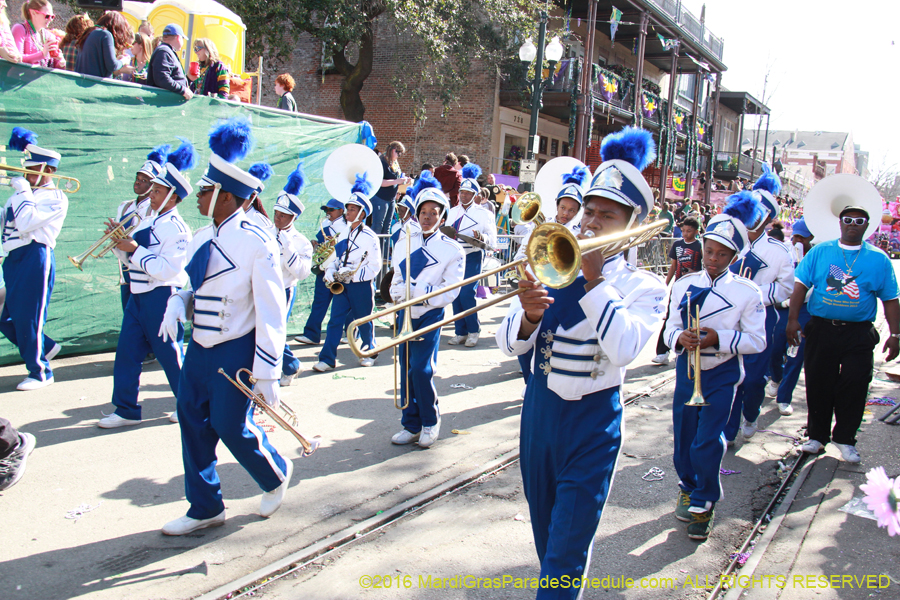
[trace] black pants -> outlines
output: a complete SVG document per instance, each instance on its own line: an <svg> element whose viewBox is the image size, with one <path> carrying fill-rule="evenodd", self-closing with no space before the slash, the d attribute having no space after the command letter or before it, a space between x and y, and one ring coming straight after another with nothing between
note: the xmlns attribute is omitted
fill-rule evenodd
<svg viewBox="0 0 900 600"><path fill-rule="evenodd" d="M18 446L20 442L20 437L17 431L8 420L0 417L0 460L9 456Z"/></svg>
<svg viewBox="0 0 900 600"><path fill-rule="evenodd" d="M656 348L656 354L659 355L668 353L670 349L665 342L665 338L666 324L669 317L669 302L666 303L667 308L665 316L663 320L663 324L662 328L658 337Z"/></svg>
<svg viewBox="0 0 900 600"><path fill-rule="evenodd" d="M808 409L808 434L810 439L826 444L830 441L851 445L856 445L856 433L861 423L865 408L869 385L873 377L874 349L879 341L878 332L870 322L835 324L830 321L813 316L803 331L806 337L804 364ZM833 431L831 425L832 413L835 421Z"/></svg>

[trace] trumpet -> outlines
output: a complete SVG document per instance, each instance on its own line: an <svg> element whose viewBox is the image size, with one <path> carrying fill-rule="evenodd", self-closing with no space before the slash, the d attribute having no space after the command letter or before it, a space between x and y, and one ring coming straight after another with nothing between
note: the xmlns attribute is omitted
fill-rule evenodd
<svg viewBox="0 0 900 600"><path fill-rule="evenodd" d="M535 229L526 248L526 257L476 275L451 286L439 289L354 321L350 323L347 334L351 349L358 358L372 357L394 346L412 341L428 333L483 309L508 300L525 290L520 289L506 294L415 331L402 332L384 345L363 350L355 336L357 329L362 325L411 307L453 289L465 286L510 269L520 269L525 263L529 264L538 281L549 288L560 289L570 284L578 277L583 254L599 251L608 258L651 239L667 226L667 220L657 220L652 223L620 232L595 238L579 239L565 226L555 223L544 223Z"/></svg>
<svg viewBox="0 0 900 600"><path fill-rule="evenodd" d="M283 402L280 403L280 408L284 415L279 414L277 410L269 406L262 395L255 392L240 380L241 374L246 373L251 386L255 384L257 380L253 377L250 370L242 368L237 371L235 378L231 378L223 369L219 367L218 372L245 394L260 410L275 421L281 427L293 435L299 442L303 449L302 457L311 456L319 447L320 441L316 439L309 441L297 431L295 427L298 423L297 414Z"/></svg>
<svg viewBox="0 0 900 600"><path fill-rule="evenodd" d="M694 383L694 389L691 397L684 406L699 407L709 406L709 403L705 401L701 389L701 354L699 344L697 348L689 352L687 359L687 367L688 377L693 379ZM700 340L700 307L696 306L696 314L692 316L690 300L691 293L689 290L686 294L688 315L688 330L692 331Z"/></svg>
<svg viewBox="0 0 900 600"><path fill-rule="evenodd" d="M105 234L96 242L83 253L75 257L69 256L68 258L76 268L83 271L83 263L89 257L100 259L117 246L120 241L128 237L141 222L140 221L126 228L122 222L114 229ZM105 244L107 244L103 249L96 253L97 249ZM136 214L132 219L136 218Z"/></svg>
<svg viewBox="0 0 900 600"><path fill-rule="evenodd" d="M24 175L34 174L49 177L56 180L63 185L62 191L69 193L74 193L78 192L81 186L80 181L76 178L54 173L50 173L37 170L27 169L4 164L0 163L0 171L18 173ZM8 180L0 184L0 185L11 186L12 177L5 175L0 177L0 179Z"/></svg>
<svg viewBox="0 0 900 600"><path fill-rule="evenodd" d="M335 274L336 280L327 285L329 289L335 296L341 294L344 290L344 285L342 284L349 282L352 278L359 270L365 261L367 257L368 252L365 252L362 257L358 266L353 270L345 275Z"/></svg>
<svg viewBox="0 0 900 600"><path fill-rule="evenodd" d="M510 212L510 219L521 224L533 222L537 225L543 224L546 220L541 211L542 203L540 195L534 192L527 192L520 197L514 204Z"/></svg>

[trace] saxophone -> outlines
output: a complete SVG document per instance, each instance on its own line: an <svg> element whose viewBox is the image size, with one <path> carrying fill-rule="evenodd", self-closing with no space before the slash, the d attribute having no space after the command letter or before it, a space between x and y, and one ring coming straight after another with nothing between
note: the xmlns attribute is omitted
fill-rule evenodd
<svg viewBox="0 0 900 600"><path fill-rule="evenodd" d="M329 237L325 235L324 226L320 225L321 230L324 241L319 244L313 252L312 259L312 268L314 272L321 273L325 262L334 254L334 248L337 242L338 234Z"/></svg>

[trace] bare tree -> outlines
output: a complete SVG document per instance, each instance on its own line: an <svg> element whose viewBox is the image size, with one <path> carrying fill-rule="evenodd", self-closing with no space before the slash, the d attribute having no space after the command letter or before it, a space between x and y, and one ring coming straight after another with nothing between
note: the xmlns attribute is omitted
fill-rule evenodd
<svg viewBox="0 0 900 600"><path fill-rule="evenodd" d="M870 182L874 184L881 194L884 199L889 202L897 199L900 194L900 165L890 162L886 156L877 167L871 169L870 174Z"/></svg>

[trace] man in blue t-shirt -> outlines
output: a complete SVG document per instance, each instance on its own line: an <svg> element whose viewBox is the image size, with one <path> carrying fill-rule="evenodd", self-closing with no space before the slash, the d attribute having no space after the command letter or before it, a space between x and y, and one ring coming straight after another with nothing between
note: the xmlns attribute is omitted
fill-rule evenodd
<svg viewBox="0 0 900 600"><path fill-rule="evenodd" d="M877 309L877 299L881 299L891 334L882 350L888 352L885 363L900 355L900 292L890 259L882 251L863 241L870 215L862 208L848 205L840 213L841 239L824 242L813 248L802 260L795 271L795 283L790 302L787 338L794 346L800 343L799 314L808 290L813 289L807 305L811 318L802 333L807 342L804 363L807 391L809 440L800 449L817 455L830 440L839 448L845 462L860 463L855 434L861 423L874 365L874 349L880 338L873 324ZM831 427L832 414L835 422L833 431Z"/></svg>

